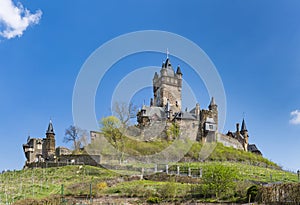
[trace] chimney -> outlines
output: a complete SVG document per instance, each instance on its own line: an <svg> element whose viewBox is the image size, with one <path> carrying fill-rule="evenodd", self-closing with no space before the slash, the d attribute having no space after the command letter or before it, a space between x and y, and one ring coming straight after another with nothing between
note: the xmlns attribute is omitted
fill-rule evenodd
<svg viewBox="0 0 300 205"><path fill-rule="evenodd" d="M236 132L239 133L240 132L239 127L239 123L236 123Z"/></svg>
<svg viewBox="0 0 300 205"><path fill-rule="evenodd" d="M200 114L200 107L199 103L197 103L195 109L195 115L198 117Z"/></svg>

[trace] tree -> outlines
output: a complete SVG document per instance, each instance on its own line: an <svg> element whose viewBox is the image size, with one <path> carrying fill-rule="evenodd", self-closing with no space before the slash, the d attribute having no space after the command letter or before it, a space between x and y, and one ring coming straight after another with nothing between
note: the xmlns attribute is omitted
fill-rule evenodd
<svg viewBox="0 0 300 205"><path fill-rule="evenodd" d="M65 130L65 135L63 141L66 143L72 142L73 143L73 147L75 151L79 150L82 146L86 146L87 144L88 139L88 135L86 130L82 130L81 128L71 125L70 127Z"/></svg>
<svg viewBox="0 0 300 205"><path fill-rule="evenodd" d="M230 193L230 191L234 190L235 184L234 180L236 180L237 176L237 170L233 168L219 164L208 166L204 169L203 174L203 182L206 187L207 187L207 192L211 192L209 194L215 195L216 197L217 198L221 197L222 194L225 195Z"/></svg>
<svg viewBox="0 0 300 205"><path fill-rule="evenodd" d="M120 153L119 157L121 163L123 160L123 159L124 153L123 155L124 147L124 140L125 136L123 134L123 126L121 122L117 117L113 116L107 116L109 117L102 118L100 122L101 127L101 131L106 138Z"/></svg>
<svg viewBox="0 0 300 205"><path fill-rule="evenodd" d="M113 115L117 117L120 121L120 122L123 127L127 127L131 118L136 117L137 110L137 106L134 106L133 103L129 103L129 106L127 103L123 102L115 102L113 106Z"/></svg>

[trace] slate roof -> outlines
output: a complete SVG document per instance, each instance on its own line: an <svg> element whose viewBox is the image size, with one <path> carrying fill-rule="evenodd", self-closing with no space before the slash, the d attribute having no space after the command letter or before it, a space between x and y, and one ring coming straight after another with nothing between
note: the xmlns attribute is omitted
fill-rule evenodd
<svg viewBox="0 0 300 205"><path fill-rule="evenodd" d="M182 111L178 113L177 114L175 117L176 119L191 120L197 120L197 116L194 114L190 112L184 111Z"/></svg>
<svg viewBox="0 0 300 205"><path fill-rule="evenodd" d="M52 121L50 120L46 134L55 134L54 131Z"/></svg>
<svg viewBox="0 0 300 205"><path fill-rule="evenodd" d="M256 153L262 155L261 151L257 148L255 144L249 144L248 147L248 151L251 152Z"/></svg>
<svg viewBox="0 0 300 205"><path fill-rule="evenodd" d="M153 107L145 106L145 104L142 108L142 110L145 110L145 112L144 116L148 116L151 119L156 118L160 119L164 119L166 116L165 117L165 112L164 108L160 107L152 106Z"/></svg>
<svg viewBox="0 0 300 205"><path fill-rule="evenodd" d="M247 131L245 120L243 118L242 124L241 131Z"/></svg>
<svg viewBox="0 0 300 205"><path fill-rule="evenodd" d="M178 74L182 75L182 73L179 65L177 68L176 74Z"/></svg>

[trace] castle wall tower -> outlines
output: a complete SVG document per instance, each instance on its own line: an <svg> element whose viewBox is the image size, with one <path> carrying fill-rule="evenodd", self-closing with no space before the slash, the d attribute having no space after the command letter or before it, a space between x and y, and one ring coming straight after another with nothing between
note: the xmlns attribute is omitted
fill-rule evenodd
<svg viewBox="0 0 300 205"><path fill-rule="evenodd" d="M218 127L218 112L217 105L215 102L214 98L213 96L208 107L209 108L208 110L202 109L200 113L199 132L198 137L197 135L197 140L202 142L202 143L215 141L216 139L216 134Z"/></svg>
<svg viewBox="0 0 300 205"><path fill-rule="evenodd" d="M43 139L43 158L46 160L53 160L53 158L55 155L55 135L53 127L52 121L50 120L47 131L46 132L46 138Z"/></svg>
<svg viewBox="0 0 300 205"><path fill-rule="evenodd" d="M214 97L212 97L210 103L209 107L208 105L209 110L211 113L211 117L213 118L215 123L216 123L216 131L218 128L218 110L217 106L218 107L215 101Z"/></svg>
<svg viewBox="0 0 300 205"><path fill-rule="evenodd" d="M174 71L170 61L168 57L166 61L166 62L162 64L162 67L160 71L160 74L155 73L153 80L153 88L154 98L153 105L159 107L166 107L167 103L169 102L171 112L173 113L182 111L181 110L182 96L181 92L182 90L182 73L180 68L178 65L176 73Z"/></svg>
<svg viewBox="0 0 300 205"><path fill-rule="evenodd" d="M246 127L246 124L244 118L242 122L241 132L240 132L244 138L244 143L243 147L244 145L244 150L247 151L248 151L249 138L248 131Z"/></svg>

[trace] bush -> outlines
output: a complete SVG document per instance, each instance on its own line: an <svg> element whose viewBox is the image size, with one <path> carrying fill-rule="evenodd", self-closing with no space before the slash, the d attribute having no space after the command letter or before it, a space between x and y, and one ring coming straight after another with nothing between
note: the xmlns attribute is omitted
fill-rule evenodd
<svg viewBox="0 0 300 205"><path fill-rule="evenodd" d="M162 198L169 199L174 199L176 197L177 191L177 187L175 182L168 182L164 184L160 189L160 193Z"/></svg>
<svg viewBox="0 0 300 205"><path fill-rule="evenodd" d="M148 203L160 203L161 201L161 199L157 197L149 197L147 200Z"/></svg>
<svg viewBox="0 0 300 205"><path fill-rule="evenodd" d="M236 180L237 176L237 170L234 168L229 167L221 165L222 164L214 164L216 165L212 165L205 167L203 177L203 182L205 186L206 184L206 194L209 195L215 195L217 199L218 198L219 198L226 195L227 196L231 195L236 185L234 180Z"/></svg>
<svg viewBox="0 0 300 205"><path fill-rule="evenodd" d="M97 184L97 187L98 191L101 191L105 189L106 187L107 189L107 183L105 182L101 182Z"/></svg>

